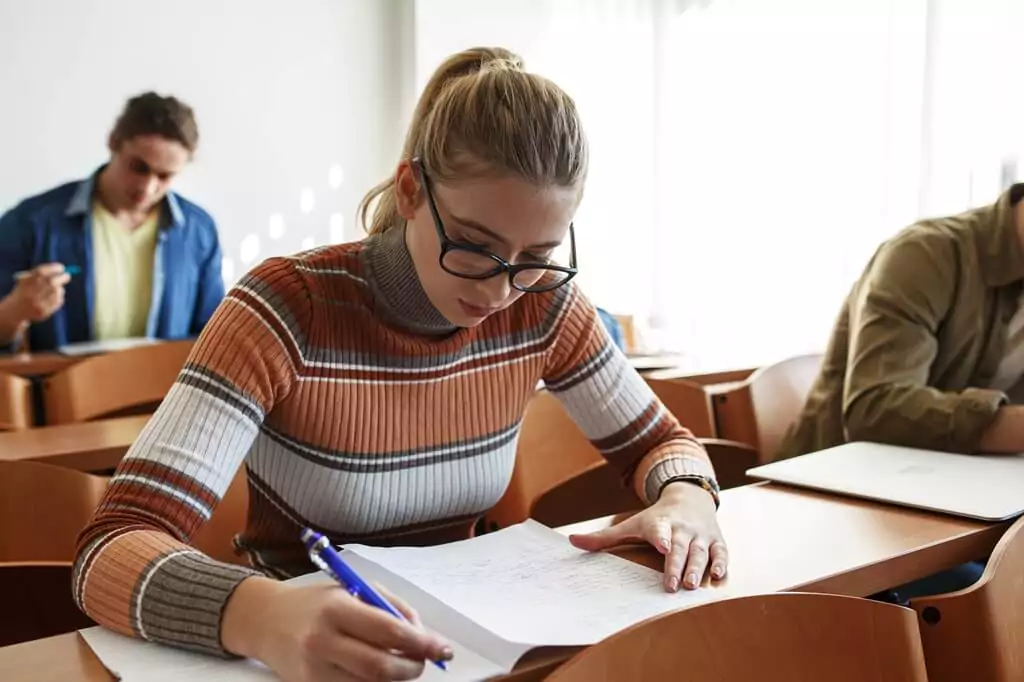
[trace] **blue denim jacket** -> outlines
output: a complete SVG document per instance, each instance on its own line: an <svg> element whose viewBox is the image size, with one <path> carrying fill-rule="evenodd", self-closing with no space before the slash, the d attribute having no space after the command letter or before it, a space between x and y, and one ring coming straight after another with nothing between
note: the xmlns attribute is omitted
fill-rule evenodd
<svg viewBox="0 0 1024 682"><path fill-rule="evenodd" d="M620 349L624 351L625 347L624 332L619 322L613 315L602 308L597 308L598 315L612 339L613 343Z"/></svg>
<svg viewBox="0 0 1024 682"><path fill-rule="evenodd" d="M92 196L97 173L83 181L69 183L23 201L0 218L0 298L8 295L15 285L14 274L49 261L80 266L82 272L73 276L67 286L64 307L47 320L30 326L29 343L31 351L54 350L65 344L93 340L94 285L92 243ZM225 294L221 271L221 251L215 223L210 215L200 207L169 192L163 203L164 209L154 255L152 295L146 334L152 338L179 339L197 336Z"/></svg>

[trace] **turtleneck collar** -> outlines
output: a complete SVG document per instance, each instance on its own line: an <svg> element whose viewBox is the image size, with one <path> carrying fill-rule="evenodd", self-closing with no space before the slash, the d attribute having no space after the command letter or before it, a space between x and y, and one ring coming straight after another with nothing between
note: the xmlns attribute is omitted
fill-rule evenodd
<svg viewBox="0 0 1024 682"><path fill-rule="evenodd" d="M367 238L364 254L367 278L378 312L390 322L414 333L430 335L441 335L454 332L457 328L436 309L429 299L421 284L406 244L405 235L406 226L402 224Z"/></svg>

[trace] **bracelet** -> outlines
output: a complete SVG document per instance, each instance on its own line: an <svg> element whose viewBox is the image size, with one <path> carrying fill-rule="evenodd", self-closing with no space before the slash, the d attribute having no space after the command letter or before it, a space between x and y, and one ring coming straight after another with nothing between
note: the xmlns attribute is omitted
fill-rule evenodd
<svg viewBox="0 0 1024 682"><path fill-rule="evenodd" d="M659 499L666 486L675 482L687 482L699 486L711 495L713 499L717 510L720 505L720 488L717 482L713 479L697 474L685 474L672 476L663 483L659 489L658 494Z"/></svg>

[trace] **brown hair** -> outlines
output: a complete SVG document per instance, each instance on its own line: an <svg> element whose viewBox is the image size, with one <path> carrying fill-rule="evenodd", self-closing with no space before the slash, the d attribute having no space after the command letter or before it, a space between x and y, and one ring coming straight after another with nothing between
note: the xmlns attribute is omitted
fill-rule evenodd
<svg viewBox="0 0 1024 682"><path fill-rule="evenodd" d="M524 70L523 61L518 55L502 48L477 47L460 52L446 59L432 75L417 103L402 151L404 161L420 157L430 176L440 181L452 180L466 173L517 176L540 186L554 185L577 188L581 195L588 167L588 146L574 100L552 81ZM362 200L359 211L364 228L372 235L401 223L396 204L393 176L374 187ZM375 200L371 221L368 217Z"/></svg>
<svg viewBox="0 0 1024 682"><path fill-rule="evenodd" d="M178 142L187 149L190 155L195 153L199 139L198 128L193 109L173 96L162 96L154 92L146 92L128 100L118 118L110 135L110 147L115 150L123 142L142 135L158 135L167 139Z"/></svg>

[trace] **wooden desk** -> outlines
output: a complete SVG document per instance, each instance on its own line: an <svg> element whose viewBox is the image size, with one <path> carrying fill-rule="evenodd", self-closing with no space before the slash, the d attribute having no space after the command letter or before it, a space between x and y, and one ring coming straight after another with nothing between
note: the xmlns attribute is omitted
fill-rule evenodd
<svg viewBox="0 0 1024 682"><path fill-rule="evenodd" d="M1009 524L988 525L963 519L803 491L769 484L759 484L723 491L720 520L730 548L731 560L729 575L720 588L734 595L782 591L808 591L864 596L988 555ZM0 679L25 681L108 682L112 679L77 634L73 633L0 649ZM543 678L572 651L538 650L525 658L505 682L534 682ZM619 552L623 557L657 568L663 559L649 548L631 547ZM564 533L593 531L608 526L613 519L604 518L559 529Z"/></svg>
<svg viewBox="0 0 1024 682"><path fill-rule="evenodd" d="M26 377L42 377L56 373L82 360L88 356L70 356L57 353L48 352L44 353L21 353L10 355L0 356L0 372Z"/></svg>
<svg viewBox="0 0 1024 682"><path fill-rule="evenodd" d="M633 368L640 372L646 372L660 370L667 370L678 367L684 360L683 356L668 354L627 354L628 359Z"/></svg>
<svg viewBox="0 0 1024 682"><path fill-rule="evenodd" d="M99 471L115 467L149 420L150 415L139 415L81 423L41 427L22 431L0 433L0 461L36 461L86 471Z"/></svg>

